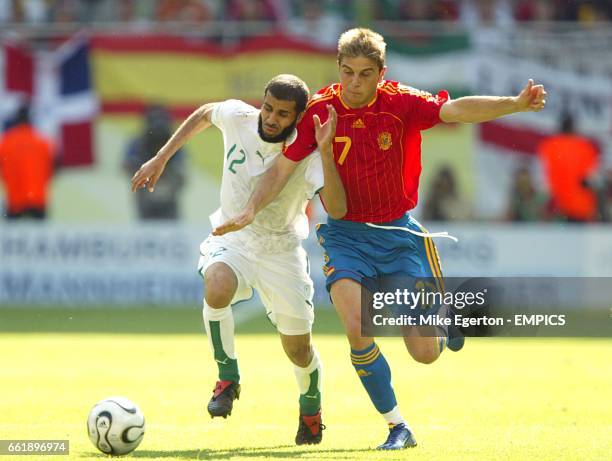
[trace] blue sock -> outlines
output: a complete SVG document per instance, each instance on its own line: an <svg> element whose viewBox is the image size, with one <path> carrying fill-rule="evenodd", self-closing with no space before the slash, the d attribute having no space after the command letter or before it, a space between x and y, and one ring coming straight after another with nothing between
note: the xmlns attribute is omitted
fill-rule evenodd
<svg viewBox="0 0 612 461"><path fill-rule="evenodd" d="M351 349L351 361L357 372L363 385L368 393L373 404L380 413L386 413L392 410L397 404L396 398L391 383L391 372L388 364L375 342L373 344L362 350L357 350Z"/></svg>

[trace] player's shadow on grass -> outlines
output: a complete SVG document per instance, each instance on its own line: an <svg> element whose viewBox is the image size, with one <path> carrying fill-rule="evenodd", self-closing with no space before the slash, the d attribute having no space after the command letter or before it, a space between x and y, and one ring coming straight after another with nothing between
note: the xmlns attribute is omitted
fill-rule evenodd
<svg viewBox="0 0 612 461"><path fill-rule="evenodd" d="M137 458L174 458L200 460L218 459L230 459L242 456L248 457L265 458L276 458L299 457L310 454L318 458L324 454L330 455L330 458L339 459L352 459L349 453L367 452L372 449L319 449L315 446L306 448L298 448L294 445L279 445L281 446L263 447L240 447L229 449L214 449L169 451L155 450L137 450L130 455L130 457ZM347 457L342 455L347 453Z"/></svg>

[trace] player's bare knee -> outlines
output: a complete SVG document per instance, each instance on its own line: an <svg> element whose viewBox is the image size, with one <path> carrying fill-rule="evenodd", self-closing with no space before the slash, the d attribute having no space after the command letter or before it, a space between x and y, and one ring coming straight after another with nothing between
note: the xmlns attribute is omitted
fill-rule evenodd
<svg viewBox="0 0 612 461"><path fill-rule="evenodd" d="M207 304L213 308L223 308L229 305L235 294L237 287L237 278L231 269L226 265L218 262L207 269L204 276L205 292L205 299Z"/></svg>
<svg viewBox="0 0 612 461"><path fill-rule="evenodd" d="M217 309L226 307L230 304L235 292L228 284L224 284L223 281L215 281L211 282L205 282L205 300L207 305L214 309Z"/></svg>
<svg viewBox="0 0 612 461"><path fill-rule="evenodd" d="M226 294L214 293L210 293L206 292L205 299L208 306L214 309L219 309L227 307L231 303L232 297Z"/></svg>
<svg viewBox="0 0 612 461"><path fill-rule="evenodd" d="M407 349L412 358L419 363L430 364L437 360L440 355L437 337L418 336L409 335L404 337L404 342Z"/></svg>
<svg viewBox="0 0 612 461"><path fill-rule="evenodd" d="M436 361L440 355L438 350L432 347L427 347L411 348L407 347L408 351L414 360L420 363L425 364L430 364Z"/></svg>
<svg viewBox="0 0 612 461"><path fill-rule="evenodd" d="M421 353L415 357L415 360L420 363L425 364L430 364L436 361L439 356L437 353L431 353L427 352L429 353Z"/></svg>

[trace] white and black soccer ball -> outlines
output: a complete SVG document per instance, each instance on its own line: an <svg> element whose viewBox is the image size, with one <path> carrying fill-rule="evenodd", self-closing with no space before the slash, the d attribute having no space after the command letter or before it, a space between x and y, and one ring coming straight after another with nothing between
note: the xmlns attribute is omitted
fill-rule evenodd
<svg viewBox="0 0 612 461"><path fill-rule="evenodd" d="M134 450L142 441L145 429L145 420L143 414L136 404L124 397L109 397L97 403L89 413L87 424L89 437L94 446L105 454L116 455L124 455Z"/></svg>

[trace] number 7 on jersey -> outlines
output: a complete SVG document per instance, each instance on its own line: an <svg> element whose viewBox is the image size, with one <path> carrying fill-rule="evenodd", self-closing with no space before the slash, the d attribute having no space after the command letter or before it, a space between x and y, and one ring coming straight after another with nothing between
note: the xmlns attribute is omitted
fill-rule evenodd
<svg viewBox="0 0 612 461"><path fill-rule="evenodd" d="M342 166L349 152L352 142L350 137L346 136L340 136L334 138L334 141L338 143L342 143L344 144L342 150L342 151L338 159L338 164Z"/></svg>

